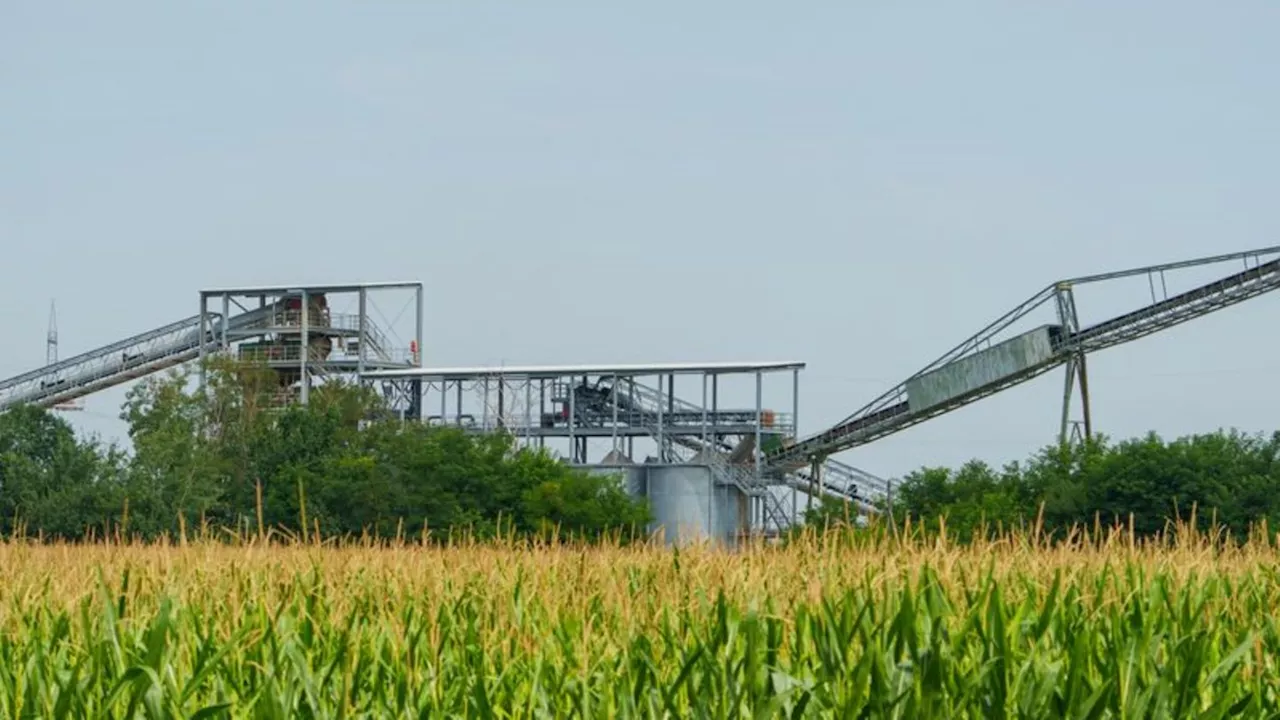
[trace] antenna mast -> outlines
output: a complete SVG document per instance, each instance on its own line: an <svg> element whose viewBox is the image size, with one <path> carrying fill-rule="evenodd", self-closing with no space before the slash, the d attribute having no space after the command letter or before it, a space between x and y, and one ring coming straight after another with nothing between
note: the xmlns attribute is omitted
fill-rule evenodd
<svg viewBox="0 0 1280 720"><path fill-rule="evenodd" d="M46 365L52 365L56 363L58 358L58 337L56 323L56 312L55 301L51 299L46 342Z"/></svg>
<svg viewBox="0 0 1280 720"><path fill-rule="evenodd" d="M55 301L51 299L48 326L46 338L46 366L52 366L58 361L58 338ZM78 411L83 410L83 405L80 399L54 404L51 408L56 411Z"/></svg>

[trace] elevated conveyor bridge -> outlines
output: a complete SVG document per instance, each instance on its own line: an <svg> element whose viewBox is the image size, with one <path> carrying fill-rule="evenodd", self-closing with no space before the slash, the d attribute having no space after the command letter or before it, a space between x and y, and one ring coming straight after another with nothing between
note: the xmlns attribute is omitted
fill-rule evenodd
<svg viewBox="0 0 1280 720"><path fill-rule="evenodd" d="M766 454L766 466L777 475L825 461L829 456L883 438L1025 382L1063 365L1067 368L1061 436L1066 441L1070 403L1078 381L1083 408L1085 435L1091 433L1085 355L1132 341L1280 288L1280 246L1075 278L1051 284L915 374L827 430ZM1077 317L1075 291L1082 287L1144 277L1150 290L1150 303L1099 322L1082 325ZM1220 277L1175 294L1168 293L1170 278L1197 269L1219 271ZM1010 328L1046 305L1054 308L1056 321L1014 335Z"/></svg>
<svg viewBox="0 0 1280 720"><path fill-rule="evenodd" d="M326 374L355 374L366 369L395 369L421 365L417 351L421 336L422 283L387 282L341 285L258 287L201 291L200 313L0 381L0 412L24 404L50 408L199 358L211 353L234 351L240 359L261 362L277 372L285 386L301 386L298 390L282 388L282 397L299 392L305 402L307 383ZM416 333L410 353L390 349L388 339L366 310L372 292L412 291L417 295ZM358 313L345 315L329 312L329 299L346 294L358 298ZM208 310L208 302L221 301L221 312Z"/></svg>
<svg viewBox="0 0 1280 720"><path fill-rule="evenodd" d="M28 372L0 382L0 412L20 404L50 406L72 400L196 359L202 351L211 352L217 347L224 319L217 315L206 318L206 331L200 332L200 315L195 315L184 319ZM274 308L263 308L232 316L227 323L228 329L234 330L253 325L271 313Z"/></svg>

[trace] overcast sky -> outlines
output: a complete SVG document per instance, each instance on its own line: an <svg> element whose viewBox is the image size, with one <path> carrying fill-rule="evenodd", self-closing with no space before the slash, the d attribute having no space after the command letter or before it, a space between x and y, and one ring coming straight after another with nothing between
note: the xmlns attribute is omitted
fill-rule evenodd
<svg viewBox="0 0 1280 720"><path fill-rule="evenodd" d="M426 358L429 365L802 359L802 433L841 419L1055 278L1280 243L1277 207L1280 6L1274 2L878 3L576 3L388 2L157 3L7 0L0 9L0 304L5 342L0 378L43 363L48 302L56 297L63 357L190 315L202 286L420 278L427 284ZM1264 297L1092 359L1095 426L1113 436L1277 429L1276 295ZM1056 434L1063 378L1057 373L841 457L872 472L893 476L922 465L1023 459ZM122 389L91 396L76 426L116 438ZM1102 319L1143 299L1137 294L1080 294L1085 319Z"/></svg>

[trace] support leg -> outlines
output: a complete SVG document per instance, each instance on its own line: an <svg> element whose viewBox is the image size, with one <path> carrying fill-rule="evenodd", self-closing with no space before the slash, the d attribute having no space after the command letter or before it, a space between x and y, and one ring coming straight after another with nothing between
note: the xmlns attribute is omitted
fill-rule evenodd
<svg viewBox="0 0 1280 720"><path fill-rule="evenodd" d="M1070 409L1076 375L1076 356L1074 354L1067 360L1063 399L1061 412L1060 435L1060 443L1064 445L1069 441L1068 432L1070 420Z"/></svg>
<svg viewBox="0 0 1280 720"><path fill-rule="evenodd" d="M1084 354L1073 354L1067 362L1060 430L1060 443L1067 444L1073 439L1073 435L1070 431L1073 425L1070 418L1071 405L1075 389L1076 380L1079 380L1080 395L1084 429L1083 438L1087 440L1092 438L1092 425L1090 401L1088 389L1086 360Z"/></svg>
<svg viewBox="0 0 1280 720"><path fill-rule="evenodd" d="M815 459L815 476L817 479L817 489L818 493L817 498L820 504L824 493L822 466L822 461L818 459Z"/></svg>
<svg viewBox="0 0 1280 720"><path fill-rule="evenodd" d="M309 370L308 366L309 346L309 293L304 289L301 294L301 322L299 370L300 376L300 400L302 405L307 405L309 398Z"/></svg>
<svg viewBox="0 0 1280 720"><path fill-rule="evenodd" d="M1078 369L1084 428L1085 440L1092 440L1091 404L1088 387L1087 368L1085 356L1082 354L1078 361L1079 365Z"/></svg>

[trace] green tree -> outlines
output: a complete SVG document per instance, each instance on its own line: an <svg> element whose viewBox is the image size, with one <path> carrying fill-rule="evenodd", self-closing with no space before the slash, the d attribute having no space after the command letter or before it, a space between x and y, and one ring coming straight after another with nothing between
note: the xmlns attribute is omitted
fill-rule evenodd
<svg viewBox="0 0 1280 720"><path fill-rule="evenodd" d="M1102 436L1080 445L1048 445L1024 465L1010 464L999 475L980 463L970 463L955 472L934 467L910 474L898 488L895 509L926 520L946 515L948 527L963 539L981 522L1009 524L1034 522L1042 507L1045 530L1060 536L1073 526L1132 522L1135 534L1147 536L1166 530L1175 520L1188 520L1194 507L1201 530L1216 522L1242 537L1251 525L1264 519L1274 526L1280 518L1280 433L1266 438L1233 432L1219 432L1186 437L1167 443L1153 433L1113 445Z"/></svg>
<svg viewBox="0 0 1280 720"><path fill-rule="evenodd" d="M298 531L303 521L325 534L419 534L426 528L442 534L461 527L482 536L495 534L500 521L523 532L540 531L550 522L581 534L598 536L610 528L642 526L647 520L647 505L601 480L583 476L545 452L517 448L513 438L502 433L472 434L455 427L429 427L419 423L373 422L362 427L364 419L388 417L379 399L368 387L332 382L313 389L308 406L275 407L274 375L257 367L220 359L209 365L205 391L192 392L186 374L175 373L139 386L131 395L125 413L136 447L129 487L129 495L148 499L146 519L155 515L152 508L197 509L221 525L255 527L260 509L264 525ZM151 522L148 532L163 530L163 523Z"/></svg>
<svg viewBox="0 0 1280 720"><path fill-rule="evenodd" d="M520 510L524 526L545 534L554 529L574 537L596 539L613 530L620 530L622 539L634 539L644 533L652 515L648 505L628 495L619 476L595 474L577 470L566 472L546 460L543 454L525 453L517 459L523 470L516 470L531 486L524 491Z"/></svg>
<svg viewBox="0 0 1280 720"><path fill-rule="evenodd" d="M1023 523L1030 513L1032 498L1019 465L1011 463L998 473L986 463L974 460L955 471L944 468L926 468L908 475L895 489L895 513L901 515L909 512L913 517L927 519L945 515L947 527L958 537L966 538L985 526L989 534Z"/></svg>
<svg viewBox="0 0 1280 720"><path fill-rule="evenodd" d="M190 380L188 371L176 370L147 378L129 389L120 417L128 423L133 452L122 491L129 504L129 529L145 536L153 536L162 532L176 533L180 525L179 514L191 525L216 509L225 489L226 466L218 445L210 436L210 419L203 396L188 391Z"/></svg>
<svg viewBox="0 0 1280 720"><path fill-rule="evenodd" d="M101 531L113 525L121 513L119 488L122 474L123 456L114 448L104 448L95 441L79 442L67 422L41 407L21 406L0 414L0 533L11 534L23 526L29 531L66 539L80 539L91 530Z"/></svg>

